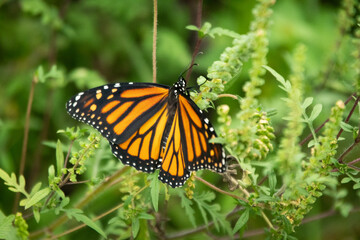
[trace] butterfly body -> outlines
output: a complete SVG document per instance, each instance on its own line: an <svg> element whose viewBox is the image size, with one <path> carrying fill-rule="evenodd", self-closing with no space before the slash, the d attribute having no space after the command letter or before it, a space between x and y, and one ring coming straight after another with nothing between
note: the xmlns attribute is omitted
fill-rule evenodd
<svg viewBox="0 0 360 240"><path fill-rule="evenodd" d="M202 112L190 98L186 86L185 80L181 77L172 87L153 83L122 83L110 84L91 89L76 95L67 102L66 107L69 114L74 118L92 126L100 132L109 141L113 154L125 164L145 172L153 172L160 168L159 179L173 187L182 186L189 177L192 170L208 169L218 172L226 171L224 148L219 144L209 143L210 139L216 137L214 129L207 118L203 116Z"/></svg>

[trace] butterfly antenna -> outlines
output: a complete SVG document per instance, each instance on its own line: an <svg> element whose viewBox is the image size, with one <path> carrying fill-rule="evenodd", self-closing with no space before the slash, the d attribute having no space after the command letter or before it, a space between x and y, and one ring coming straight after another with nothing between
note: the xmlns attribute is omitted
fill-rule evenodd
<svg viewBox="0 0 360 240"><path fill-rule="evenodd" d="M184 74L191 69L192 69L193 66L198 66L198 64L196 63L191 64L186 70L185 70L180 74L179 79L181 76L182 78ZM187 82L187 79L184 80Z"/></svg>

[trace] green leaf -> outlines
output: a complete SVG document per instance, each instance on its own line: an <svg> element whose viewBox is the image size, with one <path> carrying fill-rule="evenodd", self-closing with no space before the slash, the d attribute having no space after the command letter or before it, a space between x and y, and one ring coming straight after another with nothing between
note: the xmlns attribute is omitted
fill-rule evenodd
<svg viewBox="0 0 360 240"><path fill-rule="evenodd" d="M201 214L206 224L208 224L207 212L209 214L212 219L214 223L215 228L219 231L220 226L225 230L230 233L231 233L231 229L229 223L225 218L225 215L221 214L220 211L220 205L218 204L211 203L211 201L215 198L215 194L212 192L204 192L199 195L200 194L194 194L193 198L194 200L197 204Z"/></svg>
<svg viewBox="0 0 360 240"><path fill-rule="evenodd" d="M272 172L269 176L269 181L270 193L271 197L275 192L276 184L277 184L277 180L276 175Z"/></svg>
<svg viewBox="0 0 360 240"><path fill-rule="evenodd" d="M124 206L125 206L129 205L132 199L132 197L133 196L129 195L124 202Z"/></svg>
<svg viewBox="0 0 360 240"><path fill-rule="evenodd" d="M132 223L132 229L131 227L132 233L132 237L135 239L138 234L140 227L139 219L137 218L133 218Z"/></svg>
<svg viewBox="0 0 360 240"><path fill-rule="evenodd" d="M310 148L314 146L316 142L315 143L314 139L313 139L309 141L307 146L309 147L307 148Z"/></svg>
<svg viewBox="0 0 360 240"><path fill-rule="evenodd" d="M43 183L39 182L38 183L37 182L31 190L30 195L32 196L37 192L40 190L42 184Z"/></svg>
<svg viewBox="0 0 360 240"><path fill-rule="evenodd" d="M181 199L181 207L185 209L185 212L189 220L194 227L196 227L195 216L194 218L195 213L191 205L192 205L192 201L186 197L183 193L184 192L179 192L179 195Z"/></svg>
<svg viewBox="0 0 360 240"><path fill-rule="evenodd" d="M341 206L338 207L338 209L343 218L349 217L348 216L350 212L353 208L353 206L351 204L347 203L342 203Z"/></svg>
<svg viewBox="0 0 360 240"><path fill-rule="evenodd" d="M354 127L349 124L345 123L346 122L341 122L340 125L342 129L346 132L352 132L354 131Z"/></svg>
<svg viewBox="0 0 360 240"><path fill-rule="evenodd" d="M38 207L34 207L32 208L34 216L34 217L37 223L39 223L40 219L40 212Z"/></svg>
<svg viewBox="0 0 360 240"><path fill-rule="evenodd" d="M13 173L9 176L4 170L0 169L0 178L4 180L5 185L10 186L7 188L11 191L15 192L19 192L23 194L27 197L29 197L29 195L25 189L25 178L21 175L19 178L19 183L17 182L16 175Z"/></svg>
<svg viewBox="0 0 360 240"><path fill-rule="evenodd" d="M20 175L19 178L19 186L21 189L25 189L25 183L26 185L25 180L25 179L23 175Z"/></svg>
<svg viewBox="0 0 360 240"><path fill-rule="evenodd" d="M245 210L239 218L235 225L233 230L232 233L234 234L238 232L248 221L249 217L249 210L247 207Z"/></svg>
<svg viewBox="0 0 360 240"><path fill-rule="evenodd" d="M43 189L37 192L26 202L25 209L27 209L40 201L44 198L51 192L50 188L47 188Z"/></svg>
<svg viewBox="0 0 360 240"><path fill-rule="evenodd" d="M272 202L274 201L274 197L263 195L260 196L254 200L258 203L261 202L266 202L264 203L268 202Z"/></svg>
<svg viewBox="0 0 360 240"><path fill-rule="evenodd" d="M85 224L100 234L105 238L106 238L106 235L102 229L97 225L89 218L87 216L83 214L82 210L78 209L66 209L65 212L69 218L75 218L76 220Z"/></svg>
<svg viewBox="0 0 360 240"><path fill-rule="evenodd" d="M220 36L224 35L232 38L240 39L243 36L233 31L219 27L214 27L216 28L212 28L209 32L208 35L213 38L215 37L214 35L216 34Z"/></svg>
<svg viewBox="0 0 360 240"><path fill-rule="evenodd" d="M11 179L7 172L6 172L0 168L0 178L4 180L4 182L11 182Z"/></svg>
<svg viewBox="0 0 360 240"><path fill-rule="evenodd" d="M357 183L353 185L353 189L359 189L360 187L360 182Z"/></svg>
<svg viewBox="0 0 360 240"><path fill-rule="evenodd" d="M305 109L311 105L313 101L313 97L309 97L305 99L301 107L305 110Z"/></svg>
<svg viewBox="0 0 360 240"><path fill-rule="evenodd" d="M201 28L200 29L199 34L200 38L202 38L206 36L209 32L211 28L212 25L208 22L205 22Z"/></svg>
<svg viewBox="0 0 360 240"><path fill-rule="evenodd" d="M350 182L352 179L348 177L344 177L341 181L341 183L344 183L342 184Z"/></svg>
<svg viewBox="0 0 360 240"><path fill-rule="evenodd" d="M309 118L310 123L311 122L315 120L321 112L322 110L322 105L320 104L316 104L313 109Z"/></svg>
<svg viewBox="0 0 360 240"><path fill-rule="evenodd" d="M185 27L187 29L193 31L199 31L200 30L197 26L193 25L189 25Z"/></svg>
<svg viewBox="0 0 360 240"><path fill-rule="evenodd" d="M279 217L281 218L283 222L285 227L285 231L288 232L292 232L292 225L288 219L287 220L286 216L282 215Z"/></svg>
<svg viewBox="0 0 360 240"><path fill-rule="evenodd" d="M13 226L13 222L15 218L15 217L13 214L8 216L5 216L0 210L0 239L15 240L17 240L17 231L15 227Z"/></svg>
<svg viewBox="0 0 360 240"><path fill-rule="evenodd" d="M159 199L160 185L159 181L157 175L158 177L158 174L156 170L155 174L152 174L148 177L151 178L150 188L151 196L152 203L155 211L158 212L158 203Z"/></svg>
<svg viewBox="0 0 360 240"><path fill-rule="evenodd" d="M50 165L49 169L48 167L48 174L49 182L52 182L55 177L55 169L53 165Z"/></svg>
<svg viewBox="0 0 360 240"><path fill-rule="evenodd" d="M60 140L58 140L56 146L56 164L57 176L61 176L62 175L61 170L63 168L64 164L64 154L62 148L62 144Z"/></svg>
<svg viewBox="0 0 360 240"><path fill-rule="evenodd" d="M139 219L154 220L155 219L153 215L148 214L144 212L141 212L138 216Z"/></svg>
<svg viewBox="0 0 360 240"><path fill-rule="evenodd" d="M276 80L280 82L282 85L283 86L278 86L282 89L287 92L290 92L291 88L291 84L290 82L285 80L282 76L273 69L271 67L267 66L262 66L266 69L274 76Z"/></svg>

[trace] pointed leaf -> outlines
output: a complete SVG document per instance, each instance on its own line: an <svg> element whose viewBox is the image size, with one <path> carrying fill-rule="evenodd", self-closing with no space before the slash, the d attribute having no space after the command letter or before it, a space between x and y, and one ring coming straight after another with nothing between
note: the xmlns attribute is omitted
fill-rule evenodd
<svg viewBox="0 0 360 240"><path fill-rule="evenodd" d="M272 172L269 176L269 181L270 193L271 197L275 192L276 184L277 184L277 180L276 175Z"/></svg>
<svg viewBox="0 0 360 240"><path fill-rule="evenodd" d="M352 132L354 131L354 127L349 124L345 123L346 122L341 122L340 125L342 129L346 132Z"/></svg>
<svg viewBox="0 0 360 240"><path fill-rule="evenodd" d="M73 217L78 221L82 222L100 234L105 238L106 238L106 235L102 229L97 225L91 219L85 215L83 213L80 209L69 209L65 210L66 213L69 218L73 218Z"/></svg>
<svg viewBox="0 0 360 240"><path fill-rule="evenodd" d="M249 209L247 208L242 214L239 218L235 225L233 230L233 234L237 233L248 221L249 217Z"/></svg>
<svg viewBox="0 0 360 240"><path fill-rule="evenodd" d="M315 120L321 112L322 110L322 105L320 104L316 104L313 109L309 118L309 122L310 120L311 122Z"/></svg>
<svg viewBox="0 0 360 240"><path fill-rule="evenodd" d="M19 187L22 189L26 188L25 187L25 183L26 185L25 180L25 179L23 175L20 175L19 178Z"/></svg>
<svg viewBox="0 0 360 240"><path fill-rule="evenodd" d="M137 218L133 218L132 225L132 237L135 239L138 234L140 227L139 219Z"/></svg>
<svg viewBox="0 0 360 240"><path fill-rule="evenodd" d="M181 198L181 207L185 209L185 213L186 213L188 219L194 227L196 227L195 216L194 218L195 213L191 205L192 205L192 201L182 194L179 194L179 195Z"/></svg>
<svg viewBox="0 0 360 240"><path fill-rule="evenodd" d="M0 178L4 180L4 182L10 182L11 180L11 179L7 172L6 172L0 168Z"/></svg>
<svg viewBox="0 0 360 240"><path fill-rule="evenodd" d="M148 214L144 212L141 212L138 216L139 219L154 220L155 219L153 215Z"/></svg>
<svg viewBox="0 0 360 240"><path fill-rule="evenodd" d="M40 219L40 213L38 208L36 207L34 207L33 210L34 217L37 223L39 223Z"/></svg>
<svg viewBox="0 0 360 240"><path fill-rule="evenodd" d="M13 226L13 222L15 218L15 217L13 214L8 216L5 216L0 210L0 239L15 240L19 239L18 238L17 235L17 231L15 227Z"/></svg>
<svg viewBox="0 0 360 240"><path fill-rule="evenodd" d="M159 198L160 184L158 179L157 178L158 174L151 174L156 177L152 177L150 185L151 198L153 206L155 211L158 212L158 204Z"/></svg>
<svg viewBox="0 0 360 240"><path fill-rule="evenodd" d="M309 97L305 99L302 105L302 107L304 110L311 105L313 101L313 97Z"/></svg>
<svg viewBox="0 0 360 240"><path fill-rule="evenodd" d="M26 202L25 209L27 209L40 201L44 198L51 192L50 188L47 188L43 189L37 192Z"/></svg>
<svg viewBox="0 0 360 240"><path fill-rule="evenodd" d="M193 25L189 25L185 27L186 29L194 31L199 31L200 30L197 26Z"/></svg>
<svg viewBox="0 0 360 240"><path fill-rule="evenodd" d="M272 68L268 66L262 66L271 73L278 81L284 85L285 83L285 79L278 73Z"/></svg>
<svg viewBox="0 0 360 240"><path fill-rule="evenodd" d="M314 146L315 145L315 141L312 139L313 140L309 141L308 146L308 148L310 148Z"/></svg>
<svg viewBox="0 0 360 240"><path fill-rule="evenodd" d="M39 182L35 184L31 190L30 195L33 195L40 190L42 184L43 183Z"/></svg>
<svg viewBox="0 0 360 240"><path fill-rule="evenodd" d="M360 182L357 183L353 185L353 189L359 189L360 187Z"/></svg>

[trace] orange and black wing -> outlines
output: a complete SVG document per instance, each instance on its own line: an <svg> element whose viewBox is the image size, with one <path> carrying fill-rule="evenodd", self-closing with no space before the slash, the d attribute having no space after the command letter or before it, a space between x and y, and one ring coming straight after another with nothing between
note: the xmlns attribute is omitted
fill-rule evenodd
<svg viewBox="0 0 360 240"><path fill-rule="evenodd" d="M189 177L191 171L194 171L202 169L209 169L220 173L226 171L225 157L225 153L221 144L211 143L208 141L212 138L217 137L213 127L207 118L204 117L202 112L191 99L184 95L179 95L177 109L175 113L165 147L162 162L159 179L173 187L182 186Z"/></svg>
<svg viewBox="0 0 360 240"><path fill-rule="evenodd" d="M184 155L187 160L186 163L187 170L194 171L201 169L209 169L221 173L226 171L225 152L221 144L214 143L210 143L209 140L216 137L216 134L214 129L208 118L204 117L203 113L193 101L186 96L180 95L179 98L179 106L181 134L182 143L184 146Z"/></svg>
<svg viewBox="0 0 360 240"><path fill-rule="evenodd" d="M190 173L187 168L187 161L184 151L187 146L183 144L182 137L181 119L178 110L176 110L170 129L167 139L162 158L162 162L159 175L159 179L163 182L168 184L172 187L178 187L183 185L189 177Z"/></svg>
<svg viewBox="0 0 360 240"><path fill-rule="evenodd" d="M114 155L118 158L125 164L132 166L139 170L147 172L152 172L160 166L158 161L160 157L162 147L161 147L164 131L168 116L167 111L167 99L169 92L169 87L158 84L144 83L118 83L114 84L110 84L95 88L78 94L68 101L66 107L69 114L74 118L92 126L100 132L105 137L109 140Z"/></svg>
<svg viewBox="0 0 360 240"><path fill-rule="evenodd" d="M133 135L124 142L119 144L110 142L112 150L115 156L121 160L125 164L134 167L138 170L146 172L153 172L157 169L161 167L161 160L163 153L163 146L164 144L162 140L164 137L164 133L166 126L168 118L168 113L167 104L166 104L147 120L138 130L133 133Z"/></svg>

